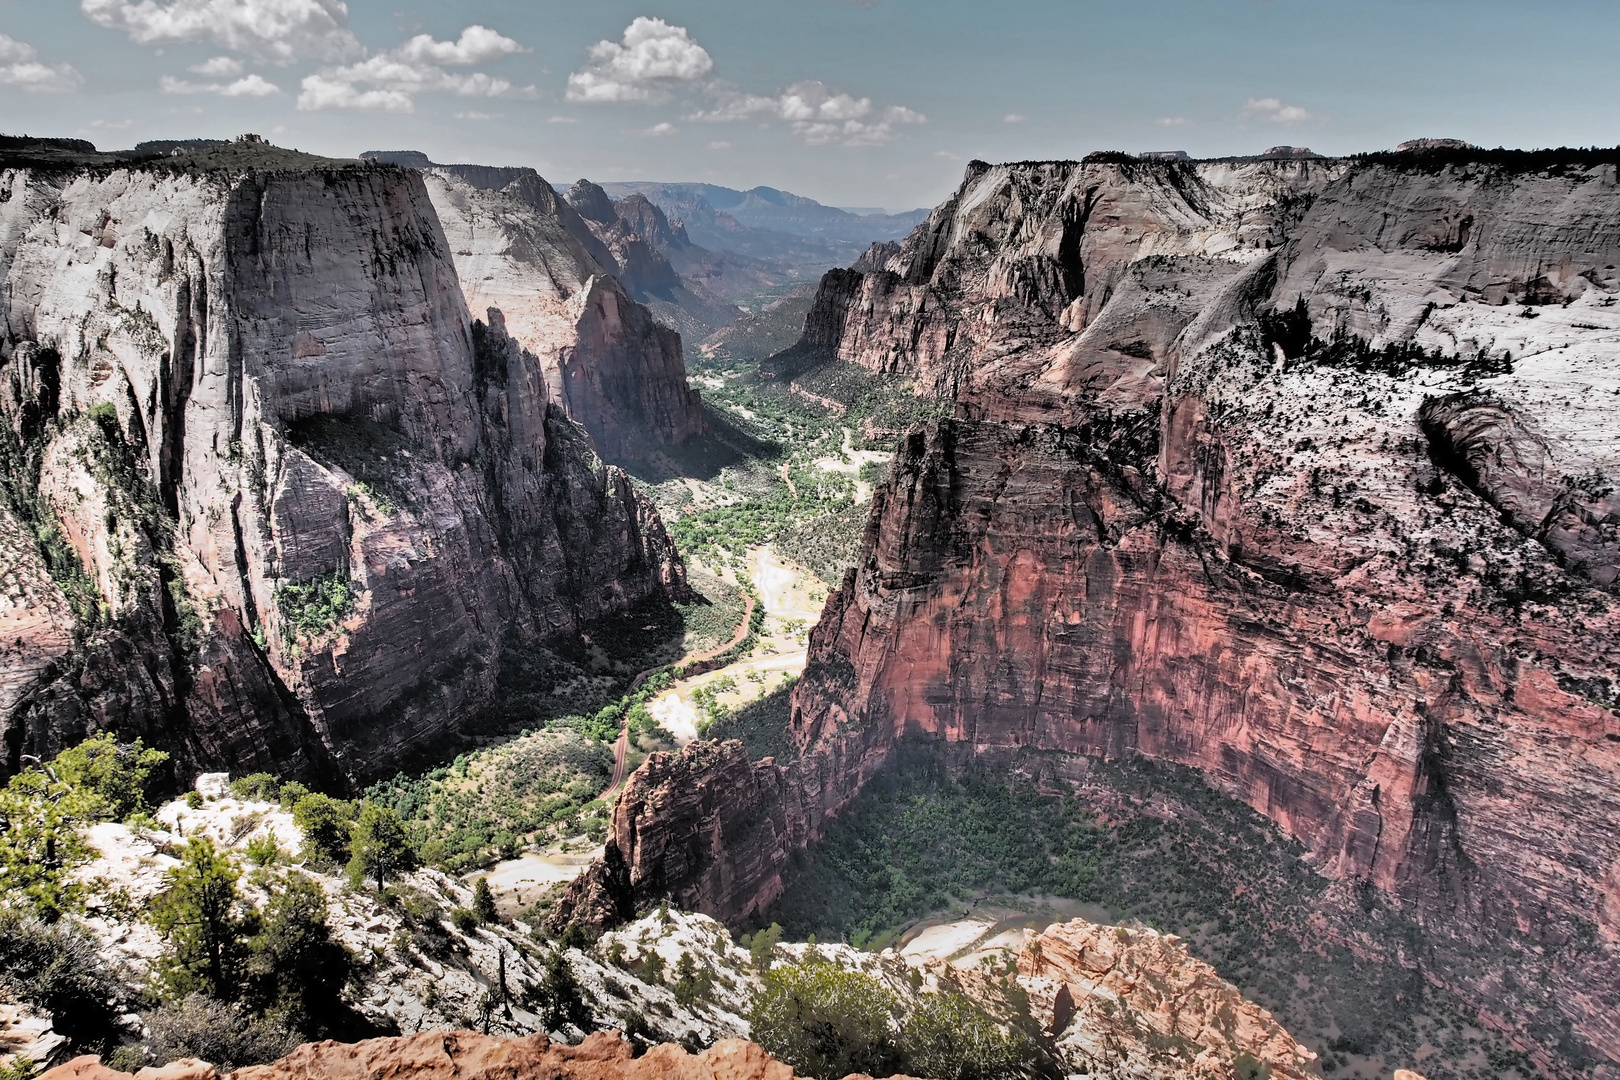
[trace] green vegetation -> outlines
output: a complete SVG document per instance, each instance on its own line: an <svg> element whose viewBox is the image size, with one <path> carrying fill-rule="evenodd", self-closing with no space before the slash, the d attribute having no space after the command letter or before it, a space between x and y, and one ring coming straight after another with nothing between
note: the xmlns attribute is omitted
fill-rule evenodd
<svg viewBox="0 0 1620 1080"><path fill-rule="evenodd" d="M393 809L368 801L363 803L360 813L353 827L349 843L351 854L348 870L351 881L357 885L369 878L375 878L379 893L383 890L387 880L414 869L417 864L417 857L400 817Z"/></svg>
<svg viewBox="0 0 1620 1080"><path fill-rule="evenodd" d="M227 856L219 852L206 837L189 840L180 865L167 872L168 889L153 904L152 923L172 946L159 971L159 977L168 992L179 999L197 992L219 1000L235 998L244 975L247 952L244 937L251 923L235 887L240 875Z"/></svg>
<svg viewBox="0 0 1620 1080"><path fill-rule="evenodd" d="M294 822L302 834L311 855L317 860L332 863L348 862L351 821L355 818L352 804L321 793L311 793L301 797L293 806Z"/></svg>
<svg viewBox="0 0 1620 1080"><path fill-rule="evenodd" d="M79 907L83 887L71 879L69 871L89 854L77 830L96 821L121 820L145 811L154 773L169 760L166 753L144 747L140 741L119 745L110 733L102 733L63 753L49 765L27 767L12 777L0 794L0 879L9 902L20 905L50 922Z"/></svg>
<svg viewBox="0 0 1620 1080"><path fill-rule="evenodd" d="M1485 1050L1519 1060L1505 1040L1469 1025L1442 992L1429 989L1421 967L1442 962L1417 929L1369 889L1345 891L1312 871L1300 847L1250 808L1209 788L1194 770L1139 760L1088 762L1085 782L1072 783L1073 758L1031 752L981 768L951 768L944 750L908 744L891 774L875 782L830 826L822 843L801 860L772 916L797 939L811 933L879 950L916 919L981 899L1028 909L1053 896L1102 907L1118 922L1132 919L1185 937L1191 950L1280 1018L1294 1035L1324 1051L1327 1068L1380 1053L1387 1060L1410 1060L1424 1041L1442 1048L1452 1064ZM1431 1058L1425 1071L1432 1076L1482 1075ZM1324 918L1343 929L1332 936L1321 932ZM1553 1023L1555 1010L1525 999Z"/></svg>
<svg viewBox="0 0 1620 1080"><path fill-rule="evenodd" d="M355 597L347 572L341 569L326 577L313 579L304 583L279 585L274 591L274 601L287 625L289 642L293 641L293 630L310 637L318 637L332 631L354 611Z"/></svg>
<svg viewBox="0 0 1620 1080"><path fill-rule="evenodd" d="M248 942L246 999L261 1013L279 1016L298 1031L315 1032L344 1011L340 995L352 968L348 952L331 937L326 898L318 882L303 873L289 872L280 882L260 916L258 932Z"/></svg>
<svg viewBox="0 0 1620 1080"><path fill-rule="evenodd" d="M752 1038L773 1055L804 1075L831 1080L856 1072L885 1077L901 1070L901 1056L898 1044L899 1004L893 995L871 976L823 962L778 965L765 975L763 988L748 1016Z"/></svg>
<svg viewBox="0 0 1620 1080"><path fill-rule="evenodd" d="M1047 1053L1020 1025L1007 1032L978 1006L960 993L924 994L907 1014L899 999L874 977L817 959L813 950L802 963L777 965L764 976L764 987L748 1016L754 1040L804 1075L831 1080L856 1071L883 1077L898 1072L947 1080L988 1080L1031 1076L1047 1071Z"/></svg>
<svg viewBox="0 0 1620 1080"><path fill-rule="evenodd" d="M119 974L104 958L102 946L83 925L66 918L50 922L12 906L0 906L0 992L52 1015L54 1029L71 1039L75 1047L95 1051L103 1049L118 1038L120 1009L116 1004L122 993Z"/></svg>
<svg viewBox="0 0 1620 1080"><path fill-rule="evenodd" d="M480 924L490 924L498 921L498 912L493 894L486 877L479 877L475 883L472 910Z"/></svg>
<svg viewBox="0 0 1620 1080"><path fill-rule="evenodd" d="M514 857L528 845L571 834L586 820L605 820L605 807L595 800L612 775L612 749L602 741L567 728L525 734L505 745L460 756L452 763L413 779L402 774L367 789L366 798L395 812L424 861L454 874L486 865L498 859ZM592 730L617 737L619 719L607 716Z"/></svg>
<svg viewBox="0 0 1620 1080"><path fill-rule="evenodd" d="M144 747L140 739L128 744L119 744L111 732L102 732L64 751L54 760L53 767L63 782L79 796L82 816L103 820L121 821L149 809L148 798L155 783L153 774L170 760L166 752Z"/></svg>

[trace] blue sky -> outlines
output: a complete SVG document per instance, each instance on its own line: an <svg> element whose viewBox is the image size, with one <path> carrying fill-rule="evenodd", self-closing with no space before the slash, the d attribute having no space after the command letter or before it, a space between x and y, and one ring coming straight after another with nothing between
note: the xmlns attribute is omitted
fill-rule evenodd
<svg viewBox="0 0 1620 1080"><path fill-rule="evenodd" d="M562 3L551 0L481 0L435 5L343 0L0 0L0 132L83 136L108 149L151 138L225 137L256 130L279 144L346 157L367 149L422 149L436 160L532 165L553 181L654 179L779 186L837 205L904 207L935 204L956 184L966 160L1076 157L1095 149L1185 149L1197 155L1251 153L1282 142L1343 154L1429 134L1507 146L1620 144L1620 110L1613 106L1620 67L1620 4L1612 0L1151 0L987 3L964 0L774 0Z"/></svg>

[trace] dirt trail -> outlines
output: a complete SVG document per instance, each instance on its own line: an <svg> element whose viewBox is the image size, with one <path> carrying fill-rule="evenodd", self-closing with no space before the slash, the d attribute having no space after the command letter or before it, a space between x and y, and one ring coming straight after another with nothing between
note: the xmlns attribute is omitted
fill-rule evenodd
<svg viewBox="0 0 1620 1080"><path fill-rule="evenodd" d="M812 574L783 560L769 544L749 551L748 574L761 597L767 617L758 646L751 654L721 668L676 682L648 706L653 715L682 745L696 738L699 713L692 696L695 690L729 678L734 687L718 694L719 703L736 708L777 687L783 680L802 672L806 659L806 639L809 627L818 620L827 587Z"/></svg>
<svg viewBox="0 0 1620 1080"><path fill-rule="evenodd" d="M700 653L685 656L673 666L680 667L713 659L739 644L746 637L755 606L755 601L752 595L745 594L745 607L740 624L731 639L725 643ZM613 797L625 778L628 747L628 716L615 743L615 766L610 784L599 797L604 800ZM666 665L659 665L640 672L632 682L628 692L633 694L650 675Z"/></svg>

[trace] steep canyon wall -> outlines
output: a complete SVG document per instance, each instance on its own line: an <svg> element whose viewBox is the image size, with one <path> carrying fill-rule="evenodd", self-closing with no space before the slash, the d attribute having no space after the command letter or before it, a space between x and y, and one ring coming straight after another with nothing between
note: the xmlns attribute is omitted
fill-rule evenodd
<svg viewBox="0 0 1620 1080"><path fill-rule="evenodd" d="M649 761L617 806L611 835L620 894L667 894L732 919L762 911L779 892L786 863L880 766L898 737L923 733L989 751L1022 746L1100 755L1139 753L1191 765L1303 841L1321 872L1387 890L1442 943L1415 963L1509 1028L1528 999L1551 1001L1570 1026L1570 1056L1544 1049L1560 1036L1530 1032L1551 1072L1568 1072L1583 1054L1620 1061L1620 701L1612 674L1620 657L1620 607L1615 603L1620 337L1620 197L1614 162L1596 154L1551 164L1431 153L1343 161L1152 163L1119 160L970 167L961 189L902 244L825 278L802 344L879 371L902 372L955 397L957 417L911 432L877 496L857 566L828 600L793 707L797 761L748 763L738 746ZM602 907L614 880L603 873L577 888L570 912Z"/></svg>
<svg viewBox="0 0 1620 1080"><path fill-rule="evenodd" d="M224 162L8 170L0 175L0 276L4 281L0 377L9 483L0 517L8 575L0 628L0 715L9 770L103 728L178 749L183 768L273 769L332 777L369 775L473 715L492 697L503 640L542 641L681 585L683 569L655 513L558 405L541 364L503 329L471 320L453 256L421 174L399 168L338 162L265 166L250 146L241 165Z"/></svg>

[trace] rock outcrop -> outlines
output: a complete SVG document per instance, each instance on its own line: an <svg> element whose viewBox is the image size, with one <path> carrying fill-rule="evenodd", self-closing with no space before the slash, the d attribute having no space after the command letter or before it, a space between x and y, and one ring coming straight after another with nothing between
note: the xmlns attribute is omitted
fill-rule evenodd
<svg viewBox="0 0 1620 1080"><path fill-rule="evenodd" d="M1016 959L1020 982L1030 994L1032 1011L1052 1035L1068 1067L1095 1077L1183 1077L1221 1080L1243 1073L1235 1066L1241 1060L1264 1063L1268 1076L1298 1080L1317 1075L1317 1056L1294 1039L1268 1012L1248 1001L1208 965L1194 958L1177 938L1148 929L1101 926L1080 919L1050 927L1026 944Z"/></svg>
<svg viewBox="0 0 1620 1080"><path fill-rule="evenodd" d="M682 225L672 224L660 209L638 193L614 203L600 186L582 178L570 188L567 198L594 239L608 250L615 275L634 299L645 305L661 320L695 341L732 322L741 312L734 304L710 289L708 282L718 282L735 258L718 257L690 242Z"/></svg>
<svg viewBox="0 0 1620 1080"><path fill-rule="evenodd" d="M0 172L0 407L7 482L0 522L8 571L0 703L7 771L103 729L177 749L181 766L360 776L387 768L410 748L452 729L492 699L503 641L550 639L682 585L683 569L654 511L555 403L540 364L503 331L471 320L452 254L419 172L309 158L245 145L147 165L99 164ZM588 303L611 307L615 294L598 286ZM612 316L581 320L609 337Z"/></svg>
<svg viewBox="0 0 1620 1080"><path fill-rule="evenodd" d="M518 1077L544 1077L559 1080L793 1080L794 1069L771 1058L757 1043L727 1039L694 1055L678 1044L663 1043L637 1058L630 1044L616 1032L596 1032L576 1046L551 1042L544 1033L507 1039L463 1030L367 1040L351 1044L325 1042L305 1044L273 1064L246 1067L222 1074L208 1064L188 1059L130 1074L108 1068L95 1055L76 1058L43 1074L42 1080L127 1080L133 1075L145 1080L218 1080L222 1075L237 1080L386 1080L406 1075L421 1080L513 1080Z"/></svg>
<svg viewBox="0 0 1620 1080"><path fill-rule="evenodd" d="M1574 152L1557 159L1453 155L1187 163L1119 160L970 167L962 188L900 246L825 279L803 344L876 370L901 372L956 398L957 416L911 432L877 496L857 566L828 600L793 707L798 761L740 766L723 747L709 761L651 762L630 782L611 831L634 888L688 898L728 917L768 903L787 855L851 797L901 734L924 733L985 749L1023 746L1099 755L1145 754L1195 766L1304 842L1321 872L1387 890L1426 927L1424 973L1520 1036L1550 1074L1619 1055L1620 703L1611 675L1620 656L1611 480L1620 464L1614 414L1620 388L1620 194L1613 155ZM1515 1028L1529 1001L1563 1016L1570 1032ZM736 802L701 798L708 776L735 775Z"/></svg>

